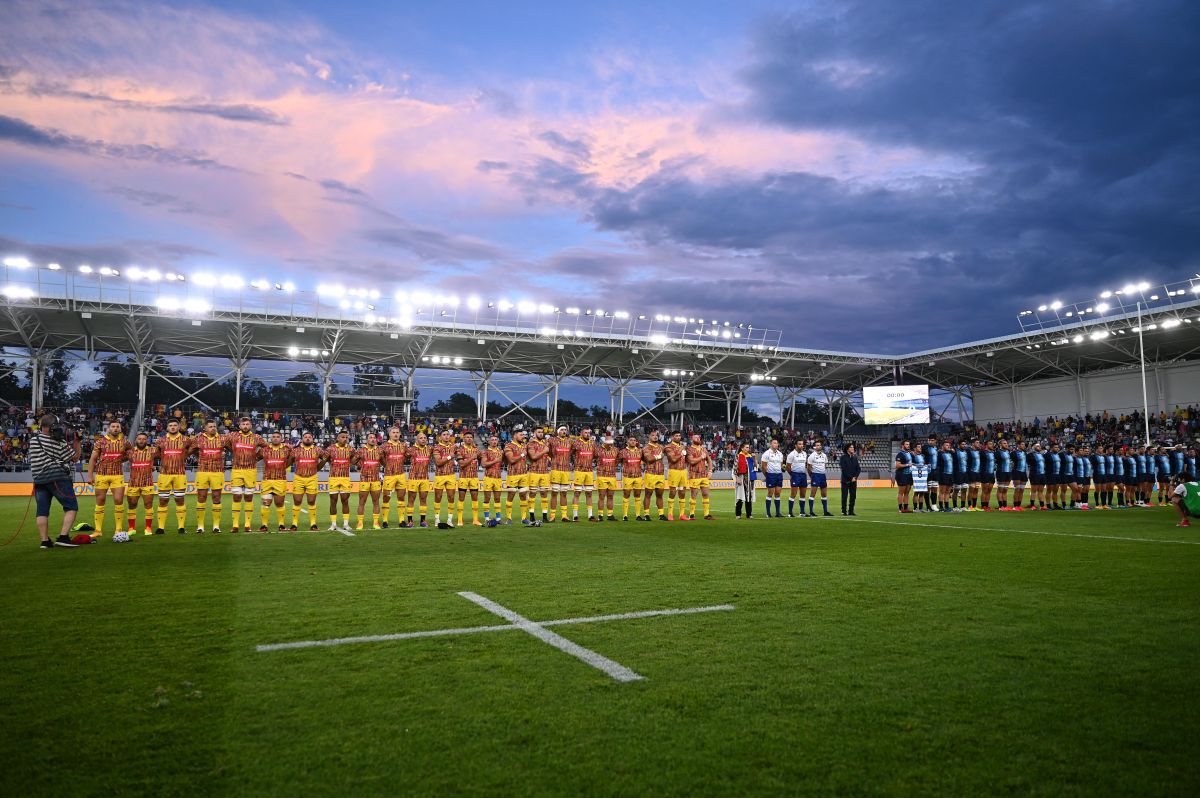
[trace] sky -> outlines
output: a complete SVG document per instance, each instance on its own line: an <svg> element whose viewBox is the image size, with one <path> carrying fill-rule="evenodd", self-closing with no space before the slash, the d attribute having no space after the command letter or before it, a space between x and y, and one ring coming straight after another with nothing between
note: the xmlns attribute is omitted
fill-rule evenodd
<svg viewBox="0 0 1200 798"><path fill-rule="evenodd" d="M347 2L0 2L0 250L46 262L133 264L185 271L229 271L314 286L334 273L350 285L503 294L566 305L574 301L641 312L724 317L782 331L787 346L901 354L1017 332L1016 313L1039 302L1084 300L1127 280L1174 281L1200 271L1200 4L1186 0L757 2L441 3Z"/></svg>

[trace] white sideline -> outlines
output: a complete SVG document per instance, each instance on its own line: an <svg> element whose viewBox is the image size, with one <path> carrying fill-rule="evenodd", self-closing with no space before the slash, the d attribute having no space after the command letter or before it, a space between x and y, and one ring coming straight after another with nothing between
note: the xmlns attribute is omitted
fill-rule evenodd
<svg viewBox="0 0 1200 798"><path fill-rule="evenodd" d="M350 537L356 537L355 533L348 530L343 529L339 528L338 530L342 535Z"/></svg>
<svg viewBox="0 0 1200 798"><path fill-rule="evenodd" d="M499 604L472 592L458 592L462 597L509 621L516 627L547 644L575 657L605 673L619 682L630 682L644 679L644 677L628 668L596 652L581 646L551 631L531 620Z"/></svg>
<svg viewBox="0 0 1200 798"><path fill-rule="evenodd" d="M1034 530L941 524L873 519L865 519L858 517L851 518L837 519L855 523L868 523L924 527L938 529L950 529L974 531L981 531L1081 538L1111 540L1144 543L1192 545L1200 545L1200 541L1140 538L1124 536L1102 535Z"/></svg>

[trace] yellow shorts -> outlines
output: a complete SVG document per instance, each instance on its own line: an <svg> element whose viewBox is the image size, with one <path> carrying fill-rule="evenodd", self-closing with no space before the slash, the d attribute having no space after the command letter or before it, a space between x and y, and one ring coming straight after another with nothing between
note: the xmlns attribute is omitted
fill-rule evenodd
<svg viewBox="0 0 1200 798"><path fill-rule="evenodd" d="M349 477L332 477L328 479L328 492L331 494L348 494L354 492L353 485Z"/></svg>
<svg viewBox="0 0 1200 798"><path fill-rule="evenodd" d="M643 488L644 482L642 477L636 477L634 478L622 479L622 490L640 490Z"/></svg>
<svg viewBox="0 0 1200 798"><path fill-rule="evenodd" d="M458 490L462 491L467 490L477 491L479 488L480 479L473 477L461 477L458 479L457 486Z"/></svg>
<svg viewBox="0 0 1200 798"><path fill-rule="evenodd" d="M702 478L692 478L687 481L687 487L690 489L710 488L710 478L706 477Z"/></svg>
<svg viewBox="0 0 1200 798"><path fill-rule="evenodd" d="M287 480L263 480L261 490L262 495L270 495L282 497L286 495L287 491Z"/></svg>
<svg viewBox="0 0 1200 798"><path fill-rule="evenodd" d="M94 487L98 490L107 490L118 489L126 487L126 482L123 475L94 475Z"/></svg>
<svg viewBox="0 0 1200 798"><path fill-rule="evenodd" d="M294 495L306 494L311 495L315 495L318 491L318 480L316 475L310 476L303 476L295 475L292 480L291 485L291 490Z"/></svg>
<svg viewBox="0 0 1200 798"><path fill-rule="evenodd" d="M381 491L382 487L382 481L359 481L356 485L358 493L376 493Z"/></svg>
<svg viewBox="0 0 1200 798"><path fill-rule="evenodd" d="M596 488L599 490L615 490L617 482L615 477L600 476L596 478Z"/></svg>
<svg viewBox="0 0 1200 798"><path fill-rule="evenodd" d="M647 474L643 477L645 490L662 489L666 484L666 479L664 475L660 474Z"/></svg>
<svg viewBox="0 0 1200 798"><path fill-rule="evenodd" d="M156 486L150 485L151 486L137 487L130 486L126 488L125 495L126 499L134 499L142 497L154 496L157 492Z"/></svg>
<svg viewBox="0 0 1200 798"><path fill-rule="evenodd" d="M246 469L238 468L232 470L230 482L233 488L249 488L252 492L257 486L257 471L254 469Z"/></svg>
<svg viewBox="0 0 1200 798"><path fill-rule="evenodd" d="M436 490L455 489L457 480L457 475L435 475L433 483L433 488Z"/></svg>
<svg viewBox="0 0 1200 798"><path fill-rule="evenodd" d="M689 482L686 471L678 470L670 470L667 485L672 488L685 488L689 486Z"/></svg>
<svg viewBox="0 0 1200 798"><path fill-rule="evenodd" d="M550 477L549 473L531 473L527 475L528 477L528 488L550 488Z"/></svg>
<svg viewBox="0 0 1200 798"><path fill-rule="evenodd" d="M552 470L550 473L550 482L555 485L566 485L570 483L570 472L559 470Z"/></svg>
<svg viewBox="0 0 1200 798"><path fill-rule="evenodd" d="M220 491L224 490L225 485L225 481L223 472L197 472L195 479L195 485L197 490L211 490Z"/></svg>
<svg viewBox="0 0 1200 798"><path fill-rule="evenodd" d="M484 477L483 479L482 490L486 492L500 492L503 488L503 482L501 478L493 477Z"/></svg>
<svg viewBox="0 0 1200 798"><path fill-rule="evenodd" d="M186 492L186 475L178 474L180 475L159 475L157 479L157 491L164 494L171 492L181 493Z"/></svg>
<svg viewBox="0 0 1200 798"><path fill-rule="evenodd" d="M409 494L420 493L428 493L430 489L430 481L427 479L417 479L409 477L407 484L407 490Z"/></svg>
<svg viewBox="0 0 1200 798"><path fill-rule="evenodd" d="M595 484L595 473L590 471L586 472L575 471L573 474L573 482L575 487L578 488L584 486L591 486Z"/></svg>
<svg viewBox="0 0 1200 798"><path fill-rule="evenodd" d="M383 478L383 490L391 493L395 491L407 492L407 475L403 474L397 475L388 475Z"/></svg>
<svg viewBox="0 0 1200 798"><path fill-rule="evenodd" d="M523 488L528 487L528 474L520 474L516 475L507 475L507 488L512 489Z"/></svg>

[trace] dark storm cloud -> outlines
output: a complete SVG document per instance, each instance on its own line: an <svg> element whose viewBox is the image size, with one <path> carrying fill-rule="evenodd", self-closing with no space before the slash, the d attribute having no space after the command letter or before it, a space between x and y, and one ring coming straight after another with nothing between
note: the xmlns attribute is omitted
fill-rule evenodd
<svg viewBox="0 0 1200 798"><path fill-rule="evenodd" d="M95 140L63 133L55 129L36 126L17 118L0 115L0 142L8 141L17 144L41 149L74 152L86 155L128 160L153 162L166 165L183 166L222 171L242 171L206 157L203 153L144 144L127 145Z"/></svg>
<svg viewBox="0 0 1200 798"><path fill-rule="evenodd" d="M704 177L670 164L630 188L603 188L573 160L544 158L524 164L509 177L532 197L571 197L598 229L622 233L677 256L679 263L658 268L657 293L669 308L706 307L741 316L752 308L761 323L785 330L804 318L805 333L789 343L864 351L916 349L1015 331L1014 313L1043 297L1086 298L1120 279L1177 279L1192 274L1199 258L1200 201L1194 188L1200 160L1200 4L1179 2L1125 3L880 3L837 4L770 19L760 27L750 48L752 60L741 76L750 94L745 106L725 111L801 131L839 132L882 147L909 146L962 159L969 169L870 184L793 171ZM837 326L809 323L814 313L845 321ZM880 315L857 312L863 306L896 308Z"/></svg>

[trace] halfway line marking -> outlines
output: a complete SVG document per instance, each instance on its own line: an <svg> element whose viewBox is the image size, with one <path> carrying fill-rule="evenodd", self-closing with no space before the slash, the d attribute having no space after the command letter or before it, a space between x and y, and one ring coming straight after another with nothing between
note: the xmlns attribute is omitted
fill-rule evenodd
<svg viewBox="0 0 1200 798"><path fill-rule="evenodd" d="M256 645L255 650L260 652L365 643L466 634L517 630L521 627L511 624L502 625L452 628L401 633L345 637L320 640L300 641ZM682 615L734 610L734 605L724 604L700 607L657 610L550 620L538 622L542 626L551 626Z"/></svg>
<svg viewBox="0 0 1200 798"><path fill-rule="evenodd" d="M531 620L491 600L474 593L464 591L457 594L510 622L516 627L547 644L575 657L605 673L619 682L628 682L646 678L632 670L596 652L581 646L551 631Z"/></svg>
<svg viewBox="0 0 1200 798"><path fill-rule="evenodd" d="M990 527L982 527L942 524L866 519L854 518L837 519L855 523L869 523L925 527L939 529L956 529L960 530L1017 533L1046 536L1058 536L1082 538L1112 540L1145 543L1193 545L1200 545L1200 541L1137 538L1133 537L1030 530Z"/></svg>

